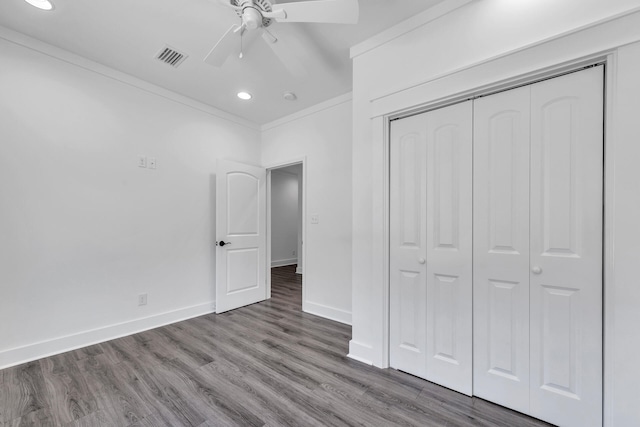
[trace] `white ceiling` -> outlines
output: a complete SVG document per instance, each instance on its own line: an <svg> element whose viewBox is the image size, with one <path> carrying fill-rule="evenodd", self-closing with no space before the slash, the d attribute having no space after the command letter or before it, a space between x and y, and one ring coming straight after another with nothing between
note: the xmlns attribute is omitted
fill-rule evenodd
<svg viewBox="0 0 640 427"><path fill-rule="evenodd" d="M54 0L54 11L41 11L20 0L0 0L0 25L58 47L259 124L266 123L350 91L352 87L350 47L432 6L442 0L360 0L360 22L356 25L292 23L275 23L269 27L270 31L282 40L294 41L307 47L296 51L313 70L304 81L293 79L261 38L245 40L245 57L241 60L234 56L218 69L202 62L217 41L232 24L238 23L239 19L233 10L219 5L217 0ZM176 69L155 59L156 55L166 44L188 55L187 59ZM255 98L247 103L237 99L236 92L247 89ZM294 91L298 97L297 102L286 101L281 97L284 91Z"/></svg>

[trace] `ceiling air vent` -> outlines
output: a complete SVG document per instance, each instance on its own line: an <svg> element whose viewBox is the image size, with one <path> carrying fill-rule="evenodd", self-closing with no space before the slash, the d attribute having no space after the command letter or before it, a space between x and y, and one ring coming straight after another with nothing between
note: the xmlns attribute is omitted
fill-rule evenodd
<svg viewBox="0 0 640 427"><path fill-rule="evenodd" d="M156 56L156 60L157 59L175 68L179 66L188 56L168 46L166 46L160 50Z"/></svg>

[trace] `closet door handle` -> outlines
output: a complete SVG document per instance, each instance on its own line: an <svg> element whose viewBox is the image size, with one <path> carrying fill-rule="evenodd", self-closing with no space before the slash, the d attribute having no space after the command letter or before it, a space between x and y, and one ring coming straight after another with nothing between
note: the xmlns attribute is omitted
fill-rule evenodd
<svg viewBox="0 0 640 427"><path fill-rule="evenodd" d="M419 264L425 264L426 261L425 258L419 258L418 261Z"/></svg>
<svg viewBox="0 0 640 427"><path fill-rule="evenodd" d="M538 266L534 266L531 270L534 274L538 275L542 273L542 268Z"/></svg>

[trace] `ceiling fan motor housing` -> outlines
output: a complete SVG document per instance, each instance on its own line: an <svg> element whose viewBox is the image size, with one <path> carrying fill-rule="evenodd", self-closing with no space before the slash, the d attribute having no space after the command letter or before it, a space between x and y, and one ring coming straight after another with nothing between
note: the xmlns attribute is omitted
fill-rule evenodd
<svg viewBox="0 0 640 427"><path fill-rule="evenodd" d="M243 9L237 11L238 14L242 19L247 29L252 30L262 27L267 27L272 24L272 19L263 17L262 12L272 12L272 4L267 0L232 0L232 4Z"/></svg>

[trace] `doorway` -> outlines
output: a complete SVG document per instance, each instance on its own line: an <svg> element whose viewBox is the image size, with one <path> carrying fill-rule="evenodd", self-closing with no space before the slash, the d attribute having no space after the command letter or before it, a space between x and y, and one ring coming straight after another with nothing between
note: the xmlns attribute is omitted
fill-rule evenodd
<svg viewBox="0 0 640 427"><path fill-rule="evenodd" d="M304 158L299 161L291 162L267 168L267 299L274 293L286 294L291 302L302 308L304 289L304 226L303 222L305 193L304 166Z"/></svg>

